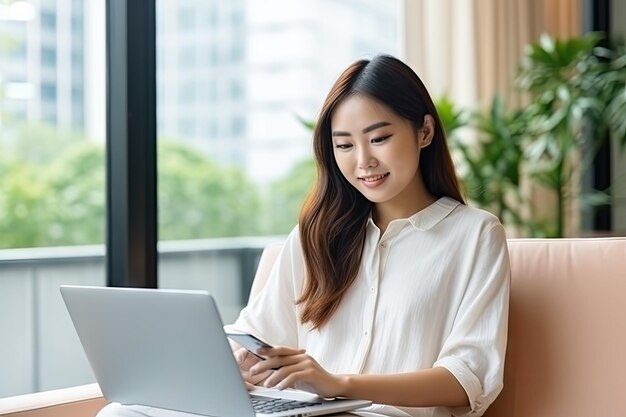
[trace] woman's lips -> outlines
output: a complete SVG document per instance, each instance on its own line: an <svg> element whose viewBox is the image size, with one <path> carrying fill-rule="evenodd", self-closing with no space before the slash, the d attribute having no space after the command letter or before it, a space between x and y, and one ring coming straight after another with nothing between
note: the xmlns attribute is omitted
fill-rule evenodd
<svg viewBox="0 0 626 417"><path fill-rule="evenodd" d="M389 175L389 173L385 173L385 174L366 176L367 177L359 177L359 181L365 186L369 188L375 188L381 185L386 179Z"/></svg>

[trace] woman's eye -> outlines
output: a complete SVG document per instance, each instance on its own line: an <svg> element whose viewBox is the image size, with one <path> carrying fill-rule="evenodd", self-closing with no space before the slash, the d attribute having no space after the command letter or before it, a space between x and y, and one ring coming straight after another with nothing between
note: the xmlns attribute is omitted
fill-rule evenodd
<svg viewBox="0 0 626 417"><path fill-rule="evenodd" d="M349 144L338 144L334 146L338 149L344 150L348 149L353 145Z"/></svg>
<svg viewBox="0 0 626 417"><path fill-rule="evenodd" d="M385 136L372 139L371 142L372 143L374 144L383 142L384 141L390 137L392 135L389 135Z"/></svg>

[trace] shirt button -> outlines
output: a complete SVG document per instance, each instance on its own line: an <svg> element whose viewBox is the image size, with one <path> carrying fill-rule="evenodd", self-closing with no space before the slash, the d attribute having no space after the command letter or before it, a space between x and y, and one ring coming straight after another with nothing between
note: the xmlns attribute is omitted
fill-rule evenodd
<svg viewBox="0 0 626 417"><path fill-rule="evenodd" d="M385 248L387 247L387 242L381 242L380 245L380 247Z"/></svg>
<svg viewBox="0 0 626 417"><path fill-rule="evenodd" d="M367 330L366 332L365 330L363 334L365 335L363 336L365 336L369 335L368 334Z"/></svg>
<svg viewBox="0 0 626 417"><path fill-rule="evenodd" d="M370 287L370 292L373 293L375 292L375 288L374 287Z"/></svg>

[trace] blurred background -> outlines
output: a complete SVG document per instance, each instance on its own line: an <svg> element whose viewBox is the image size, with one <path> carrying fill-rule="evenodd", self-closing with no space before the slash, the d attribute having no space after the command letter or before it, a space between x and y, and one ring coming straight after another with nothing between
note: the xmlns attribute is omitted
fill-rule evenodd
<svg viewBox="0 0 626 417"><path fill-rule="evenodd" d="M156 95L156 203L157 208L158 287L207 289L216 296L224 322L232 321L245 303L260 251L269 242L280 240L296 225L299 207L315 176L311 155L311 129L324 96L341 70L357 59L387 52L404 60L420 75L436 102L469 203L498 214L511 237L582 237L623 235L626 230L626 53L624 46L626 3L616 0L307 0L157 0L154 4L156 82L151 91ZM120 80L107 64L108 10L106 0L0 0L0 370L0 397L86 383L94 380L57 290L60 284L111 285L107 275L108 227L107 181L117 187L107 168L107 141L112 137L107 96Z"/></svg>

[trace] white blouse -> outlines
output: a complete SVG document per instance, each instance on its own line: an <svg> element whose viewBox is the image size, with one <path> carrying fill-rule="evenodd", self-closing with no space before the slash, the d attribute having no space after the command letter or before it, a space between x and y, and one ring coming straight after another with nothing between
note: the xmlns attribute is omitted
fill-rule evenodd
<svg viewBox="0 0 626 417"><path fill-rule="evenodd" d="M510 274L508 251L504 229L496 217L484 211L466 206L448 197L444 197L411 217L392 221L383 235L370 218L368 224L360 272L328 323L317 330L311 330L309 325L300 323L300 307L295 302L300 296L305 278L305 265L297 226L290 234L272 272L266 287L242 311L235 323L225 327L230 331L250 332L272 344L303 348L329 372L340 374L375 373L399 373L440 366L449 370L463 386L470 401L470 407L456 408L437 407L429 408L392 407L375 404L367 410L374 413L392 416L420 416L481 415L502 389L507 332Z"/></svg>

